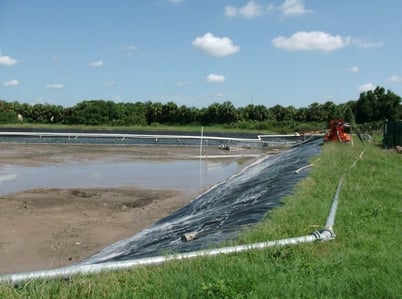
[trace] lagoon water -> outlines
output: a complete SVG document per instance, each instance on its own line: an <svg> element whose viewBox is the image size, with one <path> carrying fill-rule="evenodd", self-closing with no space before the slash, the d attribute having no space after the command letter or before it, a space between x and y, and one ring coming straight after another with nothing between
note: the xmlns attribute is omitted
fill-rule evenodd
<svg viewBox="0 0 402 299"><path fill-rule="evenodd" d="M23 191L35 188L76 188L134 186L152 189L178 189L187 192L196 193L238 172L243 166L234 160L226 160L214 161L198 160L134 161L121 162L121 161L98 160L90 162L55 165L46 165L30 167L25 166L5 165L0 168L0 195Z"/></svg>

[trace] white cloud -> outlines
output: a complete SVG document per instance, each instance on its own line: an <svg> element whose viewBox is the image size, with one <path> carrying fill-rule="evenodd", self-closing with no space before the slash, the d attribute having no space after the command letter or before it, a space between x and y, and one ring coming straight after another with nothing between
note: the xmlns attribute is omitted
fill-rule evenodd
<svg viewBox="0 0 402 299"><path fill-rule="evenodd" d="M209 83L224 83L225 79L226 78L222 75L212 74L208 74L210 75L206 76L206 81Z"/></svg>
<svg viewBox="0 0 402 299"><path fill-rule="evenodd" d="M230 17L234 17L238 15L238 8L237 8L233 6L227 6L223 9L225 10L224 15Z"/></svg>
<svg viewBox="0 0 402 299"><path fill-rule="evenodd" d="M313 12L312 10L305 8L304 4L304 0L284 0L283 4L279 6L276 6L272 3L268 5L264 6L260 5L256 3L252 0L250 0L245 6L241 7L237 7L229 5L224 7L224 15L228 17L234 17L241 16L247 18L252 18L260 16L266 14L275 10L280 11L282 15L291 17L305 14Z"/></svg>
<svg viewBox="0 0 402 299"><path fill-rule="evenodd" d="M3 85L7 87L10 87L19 85L19 81L17 80L9 80L11 81L7 81L3 82Z"/></svg>
<svg viewBox="0 0 402 299"><path fill-rule="evenodd" d="M285 0L283 4L279 7L279 9L285 17L286 16L296 16L301 15L312 12L312 10L306 9L304 5L304 1L302 0Z"/></svg>
<svg viewBox="0 0 402 299"><path fill-rule="evenodd" d="M185 1L183 0L169 0L170 3L177 4Z"/></svg>
<svg viewBox="0 0 402 299"><path fill-rule="evenodd" d="M230 17L242 16L246 18L251 18L255 17L260 16L272 10L273 9L272 5L265 8L257 4L253 1L249 1L245 6L238 8L234 6L225 6L225 13L224 11L225 16Z"/></svg>
<svg viewBox="0 0 402 299"><path fill-rule="evenodd" d="M61 84L48 84L44 86L47 88L52 89L61 89L65 87Z"/></svg>
<svg viewBox="0 0 402 299"><path fill-rule="evenodd" d="M88 64L90 65L88 66L93 67L102 67L103 65L103 61L95 61Z"/></svg>
<svg viewBox="0 0 402 299"><path fill-rule="evenodd" d="M188 81L180 81L176 83L177 88L178 87L182 87L190 85L190 82Z"/></svg>
<svg viewBox="0 0 402 299"><path fill-rule="evenodd" d="M353 66L345 69L346 71L355 73L359 72L359 67L357 66Z"/></svg>
<svg viewBox="0 0 402 299"><path fill-rule="evenodd" d="M275 47L291 51L297 51L301 50L308 51L316 50L325 52L329 52L343 48L350 44L351 37L343 37L339 35L332 35L328 33L316 31L304 32L306 31L301 31L295 33L289 37L280 36L273 39L272 41Z"/></svg>
<svg viewBox="0 0 402 299"><path fill-rule="evenodd" d="M357 90L360 92L366 92L372 90L376 89L375 88L375 86L371 83L367 83L362 85L361 85L357 87Z"/></svg>
<svg viewBox="0 0 402 299"><path fill-rule="evenodd" d="M391 76L389 79L390 82L397 82L402 83L402 77L400 76L393 75L395 76Z"/></svg>
<svg viewBox="0 0 402 299"><path fill-rule="evenodd" d="M208 54L208 55L221 57L230 55L239 52L240 47L234 45L230 38L226 37L219 38L210 33L206 33L203 37L197 37L192 43L193 47L194 47Z"/></svg>
<svg viewBox="0 0 402 299"><path fill-rule="evenodd" d="M16 59L12 58L9 56L0 56L0 65L11 66L16 64L19 62Z"/></svg>

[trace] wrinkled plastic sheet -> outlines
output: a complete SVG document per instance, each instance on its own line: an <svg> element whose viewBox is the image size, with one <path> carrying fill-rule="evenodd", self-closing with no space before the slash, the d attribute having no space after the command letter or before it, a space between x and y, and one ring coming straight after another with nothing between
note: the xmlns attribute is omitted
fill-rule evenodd
<svg viewBox="0 0 402 299"><path fill-rule="evenodd" d="M244 227L252 225L262 220L270 209L280 206L282 197L292 192L297 182L308 174L308 169L296 174L296 170L309 164L309 159L319 154L321 140L315 140L273 155L264 157L247 166L239 173L219 183L193 200L189 204L167 217L130 238L112 244L91 257L82 261L78 264L90 264L126 260L163 255L169 253L181 253L214 247L225 241L234 239ZM182 242L182 235L194 232L197 238L189 242Z"/></svg>
<svg viewBox="0 0 402 299"><path fill-rule="evenodd" d="M302 142L305 140L304 136L289 135L285 138L277 137L270 137L266 135L262 138L255 134L243 133L219 133L215 132L211 133L183 132L149 131L130 131L78 130L73 130L27 129L0 128L0 142L13 143L40 144L93 144L112 145L116 144L131 145L150 145L173 146L199 146L201 141L206 146L213 146L226 145L232 147L236 147L251 146L255 147L278 146L287 146ZM31 135L17 135L20 132L33 134ZM47 133L56 134L51 136L45 134ZM99 136L103 134L107 134L110 136ZM82 133L88 136L81 136ZM11 135L6 133L11 131ZM58 137L57 133L60 133Z"/></svg>

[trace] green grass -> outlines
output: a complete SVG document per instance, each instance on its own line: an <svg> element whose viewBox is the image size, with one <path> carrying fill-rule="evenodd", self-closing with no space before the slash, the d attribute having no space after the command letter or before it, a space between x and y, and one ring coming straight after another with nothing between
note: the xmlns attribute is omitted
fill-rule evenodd
<svg viewBox="0 0 402 299"><path fill-rule="evenodd" d="M375 145L362 145L355 142L355 146L329 142L324 147L321 155L313 159L314 166L308 178L299 183L293 194L284 199L284 206L269 213L264 221L240 236L239 242L244 243L272 240L309 234L325 224L339 178L345 173L345 179L340 194L335 226L336 239L331 241L252 251L242 253L170 262L156 266L141 267L126 271L119 271L87 276L76 276L66 280L40 281L29 281L16 287L9 285L0 285L0 298L282 298L401 298L402 290L402 200L402 156ZM355 168L350 167L357 158Z"/></svg>

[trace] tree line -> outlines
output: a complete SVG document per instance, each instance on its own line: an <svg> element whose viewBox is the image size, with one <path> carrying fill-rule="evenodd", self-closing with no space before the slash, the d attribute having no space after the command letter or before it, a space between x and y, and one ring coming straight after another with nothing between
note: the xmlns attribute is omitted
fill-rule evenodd
<svg viewBox="0 0 402 299"><path fill-rule="evenodd" d="M188 107L184 105L180 106L171 101L166 103L154 102L116 103L112 101L100 100L85 100L71 107L64 107L59 105L45 104L36 104L32 105L25 103L0 101L0 123L13 123L17 122L47 124L51 123L71 125L144 126L159 124L168 125L223 125L231 127L258 129L266 129L269 125L284 126L292 128L301 123L323 123L335 118L341 118L348 122L360 124L376 122L386 120L397 120L402 118L401 97L389 90L385 91L384 87L378 87L374 90L361 93L359 99L342 104L338 104L328 101L323 104L315 102L306 107L296 108L292 106L284 107L279 104L271 107L250 104L244 107L236 108L229 100L222 103L214 103L205 108Z"/></svg>

